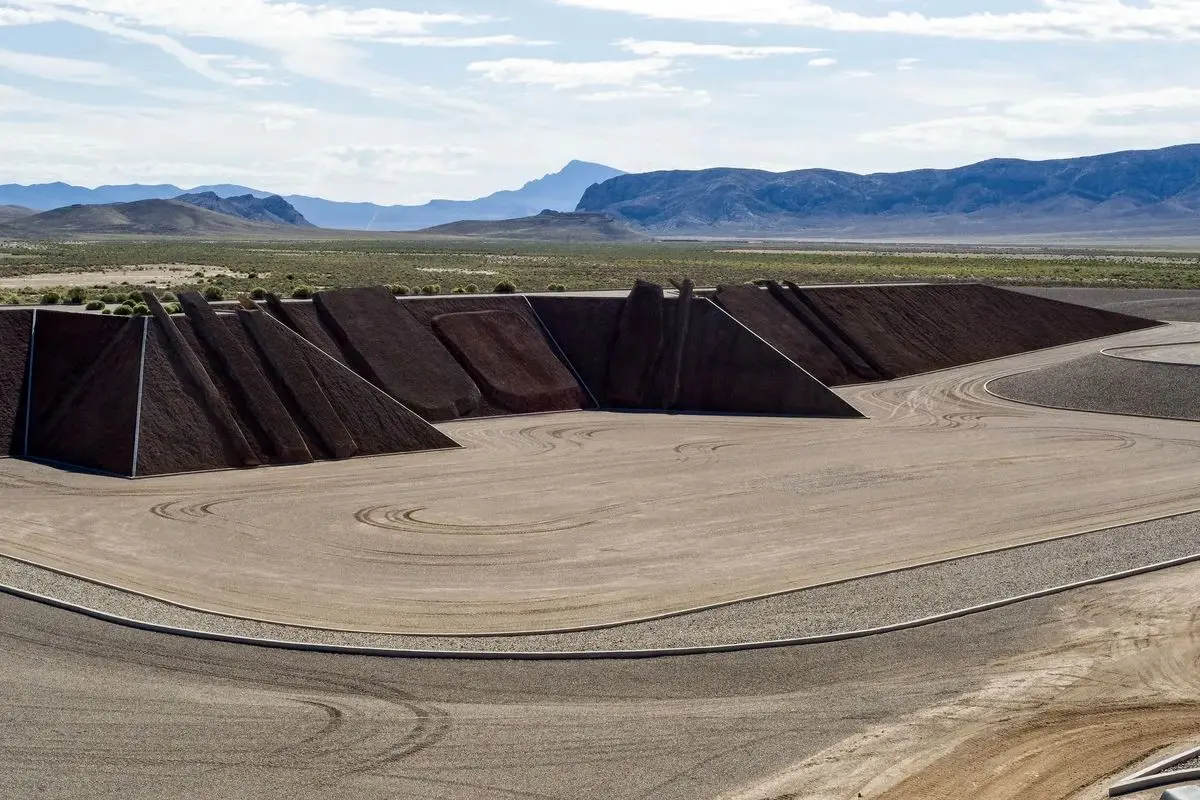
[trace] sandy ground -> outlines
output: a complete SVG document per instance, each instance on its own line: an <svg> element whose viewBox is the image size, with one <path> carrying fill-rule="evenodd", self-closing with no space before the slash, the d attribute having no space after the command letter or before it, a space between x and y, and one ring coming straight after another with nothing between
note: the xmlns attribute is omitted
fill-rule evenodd
<svg viewBox="0 0 1200 800"><path fill-rule="evenodd" d="M1100 800L1108 784L1153 754L1194 744L1200 731L1199 624L1194 610L1200 567L1185 567L915 630L844 643L726 655L625 662L487 663L324 656L201 642L129 630L0 595L0 758L6 798L243 798L412 797L449 799L580 798L679 800L843 800L847 798Z"/></svg>
<svg viewBox="0 0 1200 800"><path fill-rule="evenodd" d="M1055 411L999 400L982 389L988 378L1080 356L1105 347L1200 339L1200 325L1184 324L893 382L839 390L871 420L819 420L580 413L460 422L444 426L466 449L338 463L124 481L11 460L0 462L0 501L6 509L0 552L202 609L287 623L356 630L468 633L558 628L616 622L1199 508L1194 460L1200 432L1195 423Z"/></svg>
<svg viewBox="0 0 1200 800"><path fill-rule="evenodd" d="M45 273L0 278L0 288L11 289L38 289L77 286L85 287L103 285L110 286L126 282L136 285L157 283L167 285L189 278L199 271L206 277L236 274L226 268L198 265L176 264L154 264L113 268L86 272L67 272Z"/></svg>

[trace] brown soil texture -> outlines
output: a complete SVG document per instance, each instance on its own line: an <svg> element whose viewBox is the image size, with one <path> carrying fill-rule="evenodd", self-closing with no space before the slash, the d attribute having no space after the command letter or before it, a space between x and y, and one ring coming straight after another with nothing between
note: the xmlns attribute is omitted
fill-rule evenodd
<svg viewBox="0 0 1200 800"><path fill-rule="evenodd" d="M223 382L245 427L253 429L262 443L268 459L273 462L300 463L311 461L312 457L291 416L251 353L253 345L234 315L218 316L198 292L184 292L179 295L179 300L214 370Z"/></svg>
<svg viewBox="0 0 1200 800"><path fill-rule="evenodd" d="M613 347L604 392L607 402L614 406L628 408L642 408L655 403L662 395L651 397L650 393L663 350L668 327L664 320L665 301L662 287L639 280L626 300Z"/></svg>
<svg viewBox="0 0 1200 800"><path fill-rule="evenodd" d="M426 298L421 297L407 298L399 302L418 320L429 327L432 332L437 333L432 321L438 317L450 314L490 311L498 311L515 314L524 319L544 342L540 347L548 347L554 357L570 373L572 366L549 338L543 325L524 296L470 295ZM492 416L509 414L515 412L484 390L480 406L470 416ZM573 382L582 394L586 390L573 377ZM586 407L595 407L589 402Z"/></svg>
<svg viewBox="0 0 1200 800"><path fill-rule="evenodd" d="M613 345L616 339L625 304L625 299L612 297L562 297L530 296L528 300L546 329L592 394L603 404Z"/></svg>
<svg viewBox="0 0 1200 800"><path fill-rule="evenodd" d="M788 282L786 288L773 281L768 283L768 292L804 325L820 338L846 367L852 375L865 382L883 379L884 372L881 367L870 358L869 354L861 351L816 310L805 303L799 289L794 283Z"/></svg>
<svg viewBox="0 0 1200 800"><path fill-rule="evenodd" d="M308 450L314 457L323 459L352 457L357 451L354 440L328 399L308 364L301 349L310 347L280 322L263 311L237 311L237 317L253 343L254 352L277 395L287 408L303 437Z"/></svg>
<svg viewBox="0 0 1200 800"><path fill-rule="evenodd" d="M34 311L5 311L0 313L0 456L22 454L24 449L24 424L27 387L26 379Z"/></svg>
<svg viewBox="0 0 1200 800"><path fill-rule="evenodd" d="M297 342L310 368L354 440L358 455L375 455L459 447L456 442L396 400L326 354L301 342Z"/></svg>
<svg viewBox="0 0 1200 800"><path fill-rule="evenodd" d="M890 377L900 377L1155 326L1157 322L1059 302L976 284L954 285L871 286L800 289L798 295L836 327L846 339L871 358Z"/></svg>
<svg viewBox="0 0 1200 800"><path fill-rule="evenodd" d="M347 451L360 456L456 447L455 442L333 357L310 343L276 320L260 312L238 312L243 326L256 332L252 336L265 370L275 376L277 391L293 410L294 419L310 441L310 448L324 458L342 458Z"/></svg>
<svg viewBox="0 0 1200 800"><path fill-rule="evenodd" d="M552 351L541 332L525 317L512 311L489 310L446 314L432 318L433 327L441 339L489 398L510 412L519 413L576 410L588 407L584 394L575 378Z"/></svg>
<svg viewBox="0 0 1200 800"><path fill-rule="evenodd" d="M312 301L298 302L283 302L277 295L267 294L266 307L271 314L301 336L342 363L347 363L346 357L332 335L323 324Z"/></svg>
<svg viewBox="0 0 1200 800"><path fill-rule="evenodd" d="M228 425L238 426L231 420L227 423L221 420L221 414L232 415L227 405L223 410L214 406L183 364L181 356L172 345L162 321L156 319L151 323L146 348L137 470L139 476L208 470L244 466L243 442L238 444L228 432ZM218 395L221 403L228 403L223 396Z"/></svg>
<svg viewBox="0 0 1200 800"><path fill-rule="evenodd" d="M422 324L383 287L319 292L314 299L316 309L338 340L356 371L389 394L431 421L445 421L468 415L479 407L481 398L479 389L431 331Z"/></svg>
<svg viewBox="0 0 1200 800"><path fill-rule="evenodd" d="M701 298L691 302L689 327L684 345L679 395L676 408L683 411L717 413L855 417L862 415L813 377L792 363L709 300ZM666 328L672 330L679 310L677 301L668 301L665 307ZM659 369L651 395L662 396L661 382L667 371Z"/></svg>
<svg viewBox="0 0 1200 800"><path fill-rule="evenodd" d="M802 322L769 292L753 286L720 285L714 299L719 305L790 359L826 384L840 384L853 382L852 374L843 362L817 334Z"/></svg>
<svg viewBox="0 0 1200 800"><path fill-rule="evenodd" d="M39 313L33 362L34 382L28 456L129 476L132 475L142 341L146 320L114 320L92 315L47 312Z"/></svg>

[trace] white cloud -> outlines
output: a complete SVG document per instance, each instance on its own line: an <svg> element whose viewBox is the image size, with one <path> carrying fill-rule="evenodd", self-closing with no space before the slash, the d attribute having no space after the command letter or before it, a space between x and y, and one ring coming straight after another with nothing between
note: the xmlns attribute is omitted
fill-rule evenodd
<svg viewBox="0 0 1200 800"><path fill-rule="evenodd" d="M875 75L874 72L866 70L851 70L841 73L842 77L849 79L862 79L871 77Z"/></svg>
<svg viewBox="0 0 1200 800"><path fill-rule="evenodd" d="M719 44L705 44L675 41L645 41L626 38L615 43L617 46L638 56L672 58L695 56L714 57L731 60L755 60L776 56L806 54L820 52L821 48L793 46L746 46Z"/></svg>
<svg viewBox="0 0 1200 800"><path fill-rule="evenodd" d="M677 86L666 86L655 83L645 83L634 88L599 91L581 95L580 100L596 103L643 100L656 100L671 99L679 106L695 108L711 104L711 94L704 90L693 90Z"/></svg>
<svg viewBox="0 0 1200 800"><path fill-rule="evenodd" d="M1093 40L1097 41L1200 40L1200 5L1194 0L1146 0L1136 5L1125 0L1040 0L1038 10L1006 13L977 12L954 16L929 16L915 12L893 11L879 16L839 10L829 5L811 0L655 0L556 0L560 5L633 14L656 19L760 25L791 25L843 32L863 32L1009 41Z"/></svg>
<svg viewBox="0 0 1200 800"><path fill-rule="evenodd" d="M838 63L836 58L828 57L823 57L819 58L815 58L808 61L808 66L820 68L828 67L836 65Z"/></svg>
<svg viewBox="0 0 1200 800"><path fill-rule="evenodd" d="M465 147L440 146L368 145L338 145L321 148L314 166L319 172L346 177L369 177L373 180L402 181L415 174L443 176L471 174L470 162L480 155L474 149Z"/></svg>
<svg viewBox="0 0 1200 800"><path fill-rule="evenodd" d="M90 61L40 55L17 51L0 49L0 70L7 70L47 80L107 86L114 86L129 82L127 78L118 71L106 64Z"/></svg>
<svg viewBox="0 0 1200 800"><path fill-rule="evenodd" d="M919 58L902 58L897 61L897 69L900 71L907 71L915 69L916 65L923 60Z"/></svg>
<svg viewBox="0 0 1200 800"><path fill-rule="evenodd" d="M1168 87L1153 90L1089 96L1074 94L1049 95L1011 103L993 111L983 109L961 115L895 126L863 134L858 139L865 143L899 145L913 149L934 151L952 149L991 153L1006 149L1014 142L1044 140L1075 140L1088 138L1119 140L1133 136L1152 136L1162 144L1200 138L1200 125L1193 120L1200 109L1200 88Z"/></svg>
<svg viewBox="0 0 1200 800"><path fill-rule="evenodd" d="M649 58L620 61L560 62L547 59L506 58L494 61L474 62L467 69L495 82L551 86L555 89L571 89L592 86L634 86L648 79L664 76L672 72L672 61L664 58Z"/></svg>
<svg viewBox="0 0 1200 800"><path fill-rule="evenodd" d="M382 43L421 47L464 48L505 46L517 46L536 47L552 45L554 42L542 40L532 40L509 34L502 35L467 37L421 36L395 37L385 37L375 40Z"/></svg>

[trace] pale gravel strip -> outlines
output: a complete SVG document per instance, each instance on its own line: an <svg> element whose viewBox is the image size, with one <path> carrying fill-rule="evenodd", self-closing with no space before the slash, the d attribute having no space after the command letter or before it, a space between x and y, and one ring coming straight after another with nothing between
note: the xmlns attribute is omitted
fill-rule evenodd
<svg viewBox="0 0 1200 800"><path fill-rule="evenodd" d="M226 635L334 645L421 650L518 652L538 651L561 652L689 647L796 638L887 626L1200 553L1200 513L1193 513L975 556L651 621L573 633L474 637L421 636L327 631L239 619L186 609L0 557L0 584L135 620Z"/></svg>

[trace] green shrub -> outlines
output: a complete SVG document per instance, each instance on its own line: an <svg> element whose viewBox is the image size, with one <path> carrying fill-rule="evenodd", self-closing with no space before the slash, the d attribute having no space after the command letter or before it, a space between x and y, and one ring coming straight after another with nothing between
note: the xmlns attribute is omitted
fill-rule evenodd
<svg viewBox="0 0 1200 800"><path fill-rule="evenodd" d="M127 295L127 299L134 301L136 303L140 303L142 300L141 292L131 292Z"/></svg>
<svg viewBox="0 0 1200 800"><path fill-rule="evenodd" d="M51 305L59 303L61 299L61 297L57 291L49 291L42 295L40 302L44 305Z"/></svg>
<svg viewBox="0 0 1200 800"><path fill-rule="evenodd" d="M393 294L397 296L405 296L411 294L412 290L406 285L398 285L391 287Z"/></svg>
<svg viewBox="0 0 1200 800"><path fill-rule="evenodd" d="M131 299L125 299L120 305L131 308L136 305L137 305L139 301Z"/></svg>
<svg viewBox="0 0 1200 800"><path fill-rule="evenodd" d="M166 292L160 296L160 301L163 303L170 303L174 302L178 299L175 294L171 292Z"/></svg>
<svg viewBox="0 0 1200 800"><path fill-rule="evenodd" d="M146 316L151 314L150 310L147 304L143 303L140 303L133 307L132 312L134 315L141 316Z"/></svg>
<svg viewBox="0 0 1200 800"><path fill-rule="evenodd" d="M118 301L118 296L112 293L107 293L98 298L103 302L107 304L116 304Z"/></svg>
<svg viewBox="0 0 1200 800"><path fill-rule="evenodd" d="M291 295L293 299L309 299L313 296L313 291L312 287L306 285L302 285L294 288Z"/></svg>
<svg viewBox="0 0 1200 800"><path fill-rule="evenodd" d="M81 287L71 287L66 294L66 302L77 305L85 303L86 297L86 291Z"/></svg>
<svg viewBox="0 0 1200 800"><path fill-rule="evenodd" d="M466 292L465 288L460 286L455 286L451 291L452 294L465 294Z"/></svg>
<svg viewBox="0 0 1200 800"><path fill-rule="evenodd" d="M104 315L112 315L113 311L107 307L103 309L101 313Z"/></svg>
<svg viewBox="0 0 1200 800"><path fill-rule="evenodd" d="M285 275L285 280L292 281L296 279L296 277L293 273L289 273Z"/></svg>
<svg viewBox="0 0 1200 800"><path fill-rule="evenodd" d="M87 303L85 307L86 310L93 311L103 310L105 307L104 303L98 300L92 300Z"/></svg>
<svg viewBox="0 0 1200 800"><path fill-rule="evenodd" d="M182 314L183 312L182 306L178 303L171 303L164 306L164 308L168 314Z"/></svg>
<svg viewBox="0 0 1200 800"><path fill-rule="evenodd" d="M113 309L112 314L119 316L129 316L133 314L133 308L129 305L122 304Z"/></svg>
<svg viewBox="0 0 1200 800"><path fill-rule="evenodd" d="M263 300L267 293L265 288L261 287L255 287L250 291L251 297L255 300Z"/></svg>
<svg viewBox="0 0 1200 800"><path fill-rule="evenodd" d="M15 294L10 294L5 296L1 302L6 305L19 305L21 302L21 298Z"/></svg>
<svg viewBox="0 0 1200 800"><path fill-rule="evenodd" d="M564 284L556 283L552 283L547 286L547 291L552 292L566 292L566 287Z"/></svg>
<svg viewBox="0 0 1200 800"><path fill-rule="evenodd" d="M211 302L220 301L224 299L224 294L221 288L217 286L209 286L204 289L203 295L205 299Z"/></svg>
<svg viewBox="0 0 1200 800"><path fill-rule="evenodd" d="M250 272L247 277L249 280L253 280L258 278L259 276L257 272Z"/></svg>
<svg viewBox="0 0 1200 800"><path fill-rule="evenodd" d="M516 289L515 285L510 281L505 280L498 283L493 290L494 293L503 294L515 293Z"/></svg>
<svg viewBox="0 0 1200 800"><path fill-rule="evenodd" d="M465 286L465 292L474 294L479 292L479 288L477 284L470 283Z"/></svg>
<svg viewBox="0 0 1200 800"><path fill-rule="evenodd" d="M440 293L441 289L440 285L434 284L430 284L421 288L421 294L428 295L436 295Z"/></svg>

